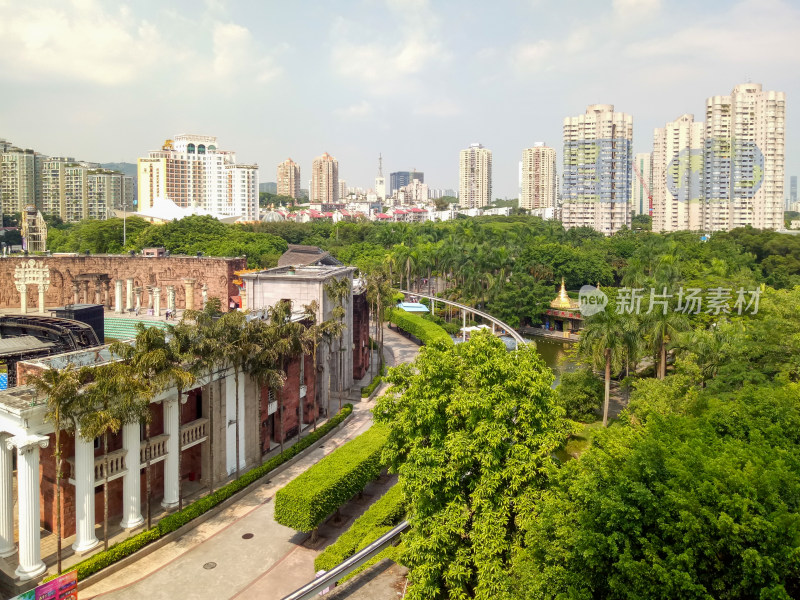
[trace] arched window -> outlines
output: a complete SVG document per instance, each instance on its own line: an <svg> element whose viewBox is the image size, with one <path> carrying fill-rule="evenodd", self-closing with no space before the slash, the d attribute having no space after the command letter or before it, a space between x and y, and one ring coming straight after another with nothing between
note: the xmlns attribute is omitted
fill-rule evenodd
<svg viewBox="0 0 800 600"><path fill-rule="evenodd" d="M205 145L200 144L197 148L197 153L200 154L205 154L206 149Z"/></svg>
<svg viewBox="0 0 800 600"><path fill-rule="evenodd" d="M192 154L196 153L195 152L195 146L193 143L189 143L187 146L187 153Z"/></svg>
<svg viewBox="0 0 800 600"><path fill-rule="evenodd" d="M212 152L216 150L216 146L214 145L209 145L208 148L208 150Z"/></svg>

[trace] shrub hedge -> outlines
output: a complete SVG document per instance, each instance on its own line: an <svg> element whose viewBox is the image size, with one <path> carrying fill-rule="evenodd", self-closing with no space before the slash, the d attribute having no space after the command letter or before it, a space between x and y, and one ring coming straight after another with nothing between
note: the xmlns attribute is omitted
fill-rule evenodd
<svg viewBox="0 0 800 600"><path fill-rule="evenodd" d="M353 411L352 404L345 404L340 412L319 428L267 462L249 471L236 480L220 488L214 492L190 504L180 511L164 517L152 528L113 545L107 550L94 555L69 568L69 571L77 569L79 581L132 554L150 543L179 528L218 505L295 456L325 435L338 425ZM51 575L43 580L49 581L58 575Z"/></svg>
<svg viewBox="0 0 800 600"><path fill-rule="evenodd" d="M425 345L441 344L453 346L454 342L444 329L435 323L424 319L421 316L401 310L391 310L388 316L391 323L395 324L396 326L419 339Z"/></svg>
<svg viewBox="0 0 800 600"><path fill-rule="evenodd" d="M366 484L379 476L381 469L380 455L388 437L388 429L375 425L364 433L340 447L278 491L275 497L274 517L277 522L296 530L307 532L314 530L326 517L363 489Z"/></svg>
<svg viewBox="0 0 800 600"><path fill-rule="evenodd" d="M375 389L381 382L386 373L386 369L383 360L381 360L379 372L368 385L361 388L361 397L364 398L369 397Z"/></svg>
<svg viewBox="0 0 800 600"><path fill-rule="evenodd" d="M406 508L400 484L395 484L379 499L353 523L351 527L314 559L315 571L324 570L328 571L385 534L403 520Z"/></svg>

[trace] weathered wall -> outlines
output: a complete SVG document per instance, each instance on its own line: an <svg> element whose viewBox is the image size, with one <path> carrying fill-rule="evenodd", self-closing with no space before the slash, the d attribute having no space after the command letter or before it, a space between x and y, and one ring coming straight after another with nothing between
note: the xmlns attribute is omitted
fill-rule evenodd
<svg viewBox="0 0 800 600"><path fill-rule="evenodd" d="M369 305L366 298L366 293L361 293L353 296L353 326L352 330L353 338L353 378L358 381L365 376L369 365Z"/></svg>
<svg viewBox="0 0 800 600"><path fill-rule="evenodd" d="M15 268L32 259L50 269L50 284L45 294L45 307L49 308L74 303L73 284L77 276L89 274L104 274L109 276L109 303L113 308L116 280L122 280L125 287L128 278L133 278L135 287L156 286L160 288L162 311L167 308L167 285L175 286L177 308L182 309L186 307L186 294L184 280L188 278L195 279L194 294L194 306L199 309L202 305L202 283L208 284L208 296L220 298L223 310L227 310L229 305L228 297L239 293L233 282L235 271L246 269L246 258L188 257L184 256L148 257L121 255L92 255L88 256L70 256L0 257L0 309L18 309L20 305L20 295L14 284ZM27 285L28 312L38 311L38 285ZM90 281L88 302L95 303L95 284ZM148 296L145 290L142 301L146 306ZM127 288L123 287L123 310ZM81 283L81 300L83 287Z"/></svg>

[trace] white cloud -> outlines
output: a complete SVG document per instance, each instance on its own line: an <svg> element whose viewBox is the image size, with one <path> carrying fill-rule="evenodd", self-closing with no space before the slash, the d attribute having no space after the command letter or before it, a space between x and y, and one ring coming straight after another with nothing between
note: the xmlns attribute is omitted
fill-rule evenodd
<svg viewBox="0 0 800 600"><path fill-rule="evenodd" d="M552 67L552 63L554 55L555 44L548 40L540 40L533 43L520 44L513 53L513 61L516 67L522 70L529 71L541 71Z"/></svg>
<svg viewBox="0 0 800 600"><path fill-rule="evenodd" d="M463 113L462 107L454 102L444 98L432 98L424 100L413 109L413 114L420 115L438 117L450 117L457 116Z"/></svg>
<svg viewBox="0 0 800 600"><path fill-rule="evenodd" d="M653 15L659 11L661 7L661 0L613 0L613 11L619 16Z"/></svg>
<svg viewBox="0 0 800 600"><path fill-rule="evenodd" d="M128 6L103 3L92 0L81 0L20 3L9 0L0 0L0 38L3 42L4 64L0 80L23 82L85 82L105 87L139 84L167 73L172 85L196 78L198 63L207 67L203 77L221 79L230 85L236 76L262 82L273 78L278 71L270 56L260 51L248 30L240 25L220 23L199 13L190 20L168 8L148 19L135 17ZM187 44L185 35L191 34L194 45ZM220 6L215 4L210 12L219 12Z"/></svg>
<svg viewBox="0 0 800 600"><path fill-rule="evenodd" d="M339 117L349 119L366 117L373 113L372 105L366 100L362 100L361 102L347 107L334 110L334 114Z"/></svg>

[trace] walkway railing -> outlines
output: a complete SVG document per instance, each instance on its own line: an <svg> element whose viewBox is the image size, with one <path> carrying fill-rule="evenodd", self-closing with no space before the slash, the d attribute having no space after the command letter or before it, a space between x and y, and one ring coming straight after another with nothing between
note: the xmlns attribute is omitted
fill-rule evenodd
<svg viewBox="0 0 800 600"><path fill-rule="evenodd" d="M319 595L325 588L333 587L335 583L362 565L381 551L393 543L394 539L410 527L409 521L404 521L365 548L338 565L289 595L285 596L282 600L309 600Z"/></svg>
<svg viewBox="0 0 800 600"><path fill-rule="evenodd" d="M465 314L467 312L480 317L490 322L497 327L501 328L506 334L513 338L517 345L526 343L523 337L515 330L510 326L489 314L469 306L463 304L448 300L415 292L404 290L398 290L404 294L424 298L437 302L456 307L462 310Z"/></svg>

